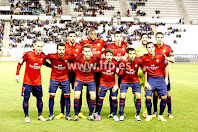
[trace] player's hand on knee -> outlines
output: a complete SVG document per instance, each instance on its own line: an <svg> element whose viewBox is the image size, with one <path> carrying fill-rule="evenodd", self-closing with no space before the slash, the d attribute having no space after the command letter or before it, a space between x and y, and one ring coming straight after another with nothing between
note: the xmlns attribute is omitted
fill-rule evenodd
<svg viewBox="0 0 198 132"><path fill-rule="evenodd" d="M15 79L16 77L16 82L19 83L20 81L20 77L21 76L17 75L16 75Z"/></svg>
<svg viewBox="0 0 198 132"><path fill-rule="evenodd" d="M149 82L145 83L145 88L148 88L146 89L151 90L152 89L150 84L148 83Z"/></svg>
<svg viewBox="0 0 198 132"><path fill-rule="evenodd" d="M114 85L113 90L112 88L112 92L116 92L118 89L119 88L118 85Z"/></svg>

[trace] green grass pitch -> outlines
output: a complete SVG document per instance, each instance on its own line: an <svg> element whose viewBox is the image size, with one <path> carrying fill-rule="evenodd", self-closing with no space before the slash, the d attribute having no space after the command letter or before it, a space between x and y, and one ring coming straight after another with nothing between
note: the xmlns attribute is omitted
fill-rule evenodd
<svg viewBox="0 0 198 132"><path fill-rule="evenodd" d="M56 131L69 131L78 131L76 132L85 131L89 132L106 131L111 132L120 131L124 132L129 131L173 131L177 132L186 131L195 132L193 131L198 131L198 120L197 116L198 110L198 105L197 101L198 97L198 64L183 64L179 63L173 64L171 66L170 74L172 90L171 89L172 99L172 109L175 119L168 119L167 114L167 107L164 113L164 117L169 121L165 122L161 122L156 119L158 118L153 118L153 120L149 122L145 122L142 117L142 122L136 122L134 118L135 113L135 109L131 92L131 89L128 90L126 102L125 113L127 116L123 122L116 122L108 118L107 116L109 112L108 94L107 93L101 115L103 120L91 122L85 119L81 119L77 122L72 121L68 121L64 119L49 121L51 122L42 122L37 120L37 116L36 99L31 95L29 103L29 114L31 118L31 123L25 123L24 119L24 115L22 107L22 102L23 98L20 96L21 92L24 70L26 65L23 65L20 73L21 75L21 79L19 84L16 84L15 77L17 62L0 62L0 132L8 132L37 131L41 132ZM48 105L48 97L49 99L48 89L51 69L44 66L42 66L41 72L42 70L43 98L44 105L43 110L43 115L47 118L49 114ZM60 88L57 92L55 99L54 112L55 117L60 111L60 95L61 91ZM84 88L82 112L86 115L88 115L88 109L85 98L85 88ZM73 99L73 93L75 92L71 89L71 113L72 117L74 116ZM143 98L144 92L142 92L142 102L143 102ZM142 103L142 107L143 109L145 104Z"/></svg>

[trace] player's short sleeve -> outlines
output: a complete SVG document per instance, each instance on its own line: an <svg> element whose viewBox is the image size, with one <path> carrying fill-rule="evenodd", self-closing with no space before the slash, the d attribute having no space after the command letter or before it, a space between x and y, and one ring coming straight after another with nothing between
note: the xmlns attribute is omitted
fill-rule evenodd
<svg viewBox="0 0 198 132"><path fill-rule="evenodd" d="M47 56L43 53L42 54L43 64L47 63L46 62L46 60Z"/></svg>
<svg viewBox="0 0 198 132"><path fill-rule="evenodd" d="M45 57L50 60L52 59L52 54L49 54Z"/></svg>
<svg viewBox="0 0 198 132"><path fill-rule="evenodd" d="M139 59L139 63L140 67L144 73L145 72L146 72L147 69L146 66L141 59Z"/></svg>
<svg viewBox="0 0 198 132"><path fill-rule="evenodd" d="M168 52L169 50L168 57L174 57L173 51L171 47L169 45L168 48Z"/></svg>
<svg viewBox="0 0 198 132"><path fill-rule="evenodd" d="M169 63L169 62L165 56L163 56L163 62L166 67Z"/></svg>
<svg viewBox="0 0 198 132"><path fill-rule="evenodd" d="M116 60L116 73L119 75L123 75L125 68L125 66L123 67L120 66L120 63L124 63L124 61L118 62Z"/></svg>
<svg viewBox="0 0 198 132"><path fill-rule="evenodd" d="M26 61L27 61L28 56L29 52L26 52L23 56L19 61L18 63L21 65Z"/></svg>

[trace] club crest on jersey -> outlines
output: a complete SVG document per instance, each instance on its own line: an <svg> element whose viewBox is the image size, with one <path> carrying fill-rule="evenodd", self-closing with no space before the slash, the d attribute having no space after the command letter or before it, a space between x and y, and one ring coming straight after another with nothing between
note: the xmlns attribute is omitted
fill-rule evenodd
<svg viewBox="0 0 198 132"><path fill-rule="evenodd" d="M163 53L167 52L165 51L167 50L163 50Z"/></svg>
<svg viewBox="0 0 198 132"><path fill-rule="evenodd" d="M100 46L100 43L97 43L98 47Z"/></svg>
<svg viewBox="0 0 198 132"><path fill-rule="evenodd" d="M76 49L76 52L78 52L78 49Z"/></svg>
<svg viewBox="0 0 198 132"><path fill-rule="evenodd" d="M157 59L156 62L159 63L159 59Z"/></svg>
<svg viewBox="0 0 198 132"><path fill-rule="evenodd" d="M137 66L139 65L135 64L135 68L137 68Z"/></svg>
<svg viewBox="0 0 198 132"><path fill-rule="evenodd" d="M125 48L122 48L123 53L125 50Z"/></svg>
<svg viewBox="0 0 198 132"><path fill-rule="evenodd" d="M43 61L42 57L41 60L40 58L41 62Z"/></svg>

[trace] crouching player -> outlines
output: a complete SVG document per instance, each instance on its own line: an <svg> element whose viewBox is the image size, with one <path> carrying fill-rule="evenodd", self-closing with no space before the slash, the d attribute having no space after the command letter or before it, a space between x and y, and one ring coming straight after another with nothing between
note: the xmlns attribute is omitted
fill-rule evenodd
<svg viewBox="0 0 198 132"><path fill-rule="evenodd" d="M83 47L82 54L73 59L76 65L76 72L75 70L76 75L76 79L74 85L74 91L75 96L74 101L74 106L75 114L74 121L78 121L79 119L78 115L79 113L79 101L82 89L83 89L83 86L87 86L87 88L89 91L90 96L89 109L89 115L88 120L93 121L94 121L94 118L93 113L96 103L96 85L94 81L94 73L92 73L96 71L98 60L99 62L99 58L94 56L91 56L91 46L89 45L84 45Z"/></svg>
<svg viewBox="0 0 198 132"><path fill-rule="evenodd" d="M129 48L128 51L128 56L127 60L122 62L123 66L124 66L123 69L121 69L119 74L121 75L121 79L120 94L120 112L119 110L120 116L120 121L123 121L124 119L124 111L126 95L129 86L130 87L131 87L133 92L135 95L135 100L136 113L135 117L136 121L141 121L140 115L141 105L141 88L138 75L138 71L139 67L141 67L144 73L146 69L142 62L142 60L138 57L136 57L136 52L134 48Z"/></svg>
<svg viewBox="0 0 198 132"><path fill-rule="evenodd" d="M119 72L118 63L118 62L113 59L113 51L110 49L106 49L105 54L105 58L101 60L99 65L100 67L101 74L100 85L99 92L99 96L97 104L98 104L97 110L98 114L96 116L96 120L99 121L101 120L101 110L103 105L103 101L107 91L110 90L110 94L112 99L112 101L113 117L114 121L119 121L119 119L117 115L117 103L118 85L118 77L117 73Z"/></svg>
<svg viewBox="0 0 198 132"><path fill-rule="evenodd" d="M150 121L152 118L151 111L152 105L151 98L154 91L158 91L157 92L161 99L160 108L160 112L158 118L158 120L164 121L168 121L163 117L163 113L167 103L167 86L166 86L168 83L168 66L167 68L168 62L163 54L157 53L155 53L155 48L153 43L152 42L148 42L146 46L148 53L141 57L142 60L147 69L146 68L145 77L145 81L146 103L148 114L147 119L146 117L145 121ZM165 80L163 74L164 66L166 67L166 73Z"/></svg>
<svg viewBox="0 0 198 132"><path fill-rule="evenodd" d="M68 70L67 66L68 64L67 59L69 59L69 57L65 55L65 44L63 43L59 43L57 46L57 53L53 54L51 54L47 55L47 60L48 58L51 62L52 68L50 81L49 94L50 92L49 103L49 108L50 114L48 119L46 120L50 121L54 119L53 111L54 103L55 94L59 86L62 91L63 91L65 100L66 108L66 119L70 121L73 120L69 114L70 114L70 84L68 76Z"/></svg>

